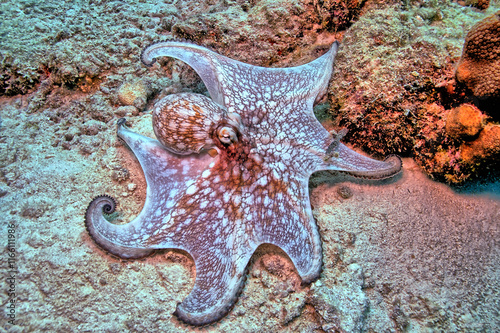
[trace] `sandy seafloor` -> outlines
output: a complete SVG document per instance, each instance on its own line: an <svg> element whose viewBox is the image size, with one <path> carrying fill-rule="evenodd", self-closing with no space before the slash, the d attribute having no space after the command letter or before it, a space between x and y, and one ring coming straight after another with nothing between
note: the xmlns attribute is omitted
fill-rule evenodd
<svg viewBox="0 0 500 333"><path fill-rule="evenodd" d="M2 309L1 332L274 332L496 332L500 324L500 182L486 179L458 189L430 180L410 158L404 158L404 172L391 180L369 181L325 173L314 174L310 183L312 208L323 242L324 267L321 277L314 283L303 286L289 259L279 249L268 246L261 247L251 260L246 286L229 316L211 326L200 329L184 325L172 316L176 304L184 299L192 287L195 273L193 260L185 253L169 250L160 251L145 260L122 261L108 255L94 244L85 230L84 214L88 204L97 194L110 194L118 199L119 220L128 221L140 212L146 189L142 173L131 152L115 138L115 121L125 114L133 131L153 137L150 108L154 95L141 112L130 106L120 108L115 95L121 82L131 81L145 71L137 61L142 45L126 49L133 54L120 67L110 59L110 67L96 65L97 79L89 73L91 65L83 64L89 52L78 50L82 66L58 71L59 85L44 81L54 90L44 91L44 83L37 83L21 94L0 97L0 210L2 233L0 301ZM14 5L3 2L2 13L10 13L11 20L2 26L2 41L10 41L21 62L30 65L22 68L28 81L37 58L21 51L23 43L27 48L45 35L58 35L42 19L37 27L34 19L45 15L34 2L19 1L30 9L23 22L10 12ZM77 42L89 33L80 28L104 19L97 14L104 4L98 2L93 10L90 3L82 13L93 19L78 21L62 42L70 44L98 47L95 41ZM167 79L152 77L158 91L173 84L169 92L204 90L191 82L176 83L175 76L186 72L183 67ZM8 232L15 235L15 273L8 272ZM15 287L15 325L8 323L9 287ZM23 36L16 34L22 22L31 24L32 40L23 42ZM53 50L63 62L73 58L59 47ZM154 5L144 0L138 14L154 9ZM102 52L119 57L122 46ZM78 17L78 8L74 9L68 16ZM145 27L147 39L155 32ZM89 78L88 87L79 80ZM129 5L125 14L135 13ZM88 74L71 74L74 69ZM6 279L13 274L16 283Z"/></svg>

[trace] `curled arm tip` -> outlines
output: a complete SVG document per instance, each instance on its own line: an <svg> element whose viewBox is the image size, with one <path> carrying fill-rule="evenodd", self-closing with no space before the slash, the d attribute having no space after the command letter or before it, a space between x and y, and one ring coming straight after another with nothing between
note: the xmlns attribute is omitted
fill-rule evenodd
<svg viewBox="0 0 500 333"><path fill-rule="evenodd" d="M90 236L97 245L107 252L124 259L136 259L145 257L154 252L154 250L120 245L120 232L121 226L110 223L104 218L103 214L109 215L115 211L116 203L112 197L105 195L101 195L93 199L90 203L85 214L85 226ZM113 234L115 239L112 238Z"/></svg>

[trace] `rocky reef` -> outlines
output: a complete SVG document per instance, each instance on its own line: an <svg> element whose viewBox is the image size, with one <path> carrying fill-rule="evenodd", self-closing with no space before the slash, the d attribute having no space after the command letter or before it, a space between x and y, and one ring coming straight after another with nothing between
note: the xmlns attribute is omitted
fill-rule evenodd
<svg viewBox="0 0 500 333"><path fill-rule="evenodd" d="M498 77L497 72L499 31L496 25L498 13L490 16L474 26L485 14L454 3L430 1L417 6L392 5L370 8L347 32L336 65L337 71L331 86L330 113L335 128L348 128L346 140L370 153L386 154L395 153L414 157L426 172L435 179L454 184L462 184L469 179L483 177L491 173L499 158L494 137L487 142L493 146L484 147L489 153L481 157L476 154L473 162L465 155L461 155L461 146L475 139L469 136L457 138L456 133L447 131L446 120L450 111L465 103L474 104L482 113L482 122L496 127Z"/></svg>
<svg viewBox="0 0 500 333"><path fill-rule="evenodd" d="M64 6L55 1L46 1L42 4L32 1L0 4L4 19L4 38L10 42L4 44L0 53L0 95L14 96L34 92L42 81L52 87L61 86L89 92L105 88L114 89L112 74L122 75L133 74L137 77L156 75L140 65L139 57L142 47L167 37L189 40L214 49L220 53L252 64L266 66L281 66L315 58L335 40L334 33L345 30L359 15L365 0L325 1L321 5L311 0L281 1L264 0L258 1L239 0L235 1L167 1L156 4L145 3L141 5L128 2L98 0L89 2L76 1ZM164 60L167 70L171 73L173 60ZM162 82L152 88L168 86L167 82ZM174 77L180 76L189 81L185 76L173 73ZM155 82L161 79L154 77Z"/></svg>

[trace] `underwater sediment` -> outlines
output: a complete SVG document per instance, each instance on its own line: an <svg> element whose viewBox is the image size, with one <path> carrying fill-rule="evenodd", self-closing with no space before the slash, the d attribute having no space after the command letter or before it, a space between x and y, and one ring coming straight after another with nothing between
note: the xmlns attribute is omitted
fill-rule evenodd
<svg viewBox="0 0 500 333"><path fill-rule="evenodd" d="M195 329L180 323L172 314L192 288L196 272L192 258L183 252L163 250L145 260L121 261L100 250L88 236L83 222L86 206L96 195L109 194L118 198L116 221L129 221L140 212L146 195L146 185L138 162L116 136L116 120L124 116L134 131L154 138L151 109L154 102L169 94L183 92L207 93L197 74L181 62L165 58L150 69L140 63L141 50L155 41L171 38L189 39L233 58L260 66L284 67L306 63L324 53L333 41L342 39L328 102L315 108L328 129L349 129L342 141L371 154L397 153L404 156L404 172L398 179L375 182L322 173L315 175L310 183L311 202L323 243L323 271L318 281L304 286L288 256L273 246L260 247L249 266L248 281L230 315L205 330L213 332L248 331L298 332L465 331L492 331L499 326L499 200L480 193L498 193L498 182L461 192L429 179L422 171L440 181L468 185L473 177L482 178L498 165L498 124L488 102L462 79L460 63L467 37L473 26L499 12L499 1L458 3L451 1L140 1L80 1L66 2L26 0L0 3L3 18L0 56L0 214L5 217L2 231L15 230L16 299L15 326L3 321L0 332L63 331L142 331L189 332ZM10 299L4 283L0 299L5 314ZM0 253L6 259L8 247Z"/></svg>

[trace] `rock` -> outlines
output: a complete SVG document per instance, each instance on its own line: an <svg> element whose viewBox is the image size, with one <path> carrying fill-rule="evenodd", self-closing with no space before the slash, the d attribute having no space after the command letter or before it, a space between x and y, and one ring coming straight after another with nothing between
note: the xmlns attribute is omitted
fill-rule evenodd
<svg viewBox="0 0 500 333"><path fill-rule="evenodd" d="M337 194L343 199L348 199L352 197L353 195L352 190L346 185L342 185L337 188Z"/></svg>
<svg viewBox="0 0 500 333"><path fill-rule="evenodd" d="M126 106L122 106L118 107L115 111L115 115L121 118L124 117L136 116L139 114L139 110L134 106L132 105L128 105Z"/></svg>
<svg viewBox="0 0 500 333"><path fill-rule="evenodd" d="M281 1L271 0L261 0L257 1L241 1L242 5L230 6L226 2L213 6L212 10L207 10L200 6L192 9L191 16L184 20L178 20L172 27L172 32L175 37L190 40L200 44L213 47L222 54L227 55L239 60L262 66L273 66L285 62L296 62L308 55L312 60L317 52L321 53L325 47L335 40L335 32L343 30L358 18L365 1L353 0L323 1L319 6L315 1L307 0Z"/></svg>
<svg viewBox="0 0 500 333"><path fill-rule="evenodd" d="M335 285L330 286L319 284L315 284L312 290L311 302L322 319L322 328L328 332L362 332L369 306L369 301L362 289L363 285L363 271L360 265L353 263L347 267L346 271L342 274Z"/></svg>
<svg viewBox="0 0 500 333"><path fill-rule="evenodd" d="M465 34L463 26L472 27L483 14L477 11L467 10L458 5L440 2L420 2L419 6L404 6L393 4L381 6L367 6L366 12L345 34L335 64L335 70L330 86L330 113L334 129L347 128L348 132L343 141L358 147L370 154L385 156L392 154L415 157L421 167L436 180L460 184L467 180L484 176L488 163L481 163L485 167L472 169L461 164L458 155L463 140L473 140L487 121L483 116L484 123L478 119L449 119L446 129L447 115L451 117L457 113L448 111L459 104L475 104L482 114L492 115L490 109L498 113L500 101L487 108L475 103L478 99L465 93L463 85L456 84L454 59L460 59ZM489 80L488 87L499 87L500 75L496 74L495 80ZM498 39L491 39L492 54L499 54L494 47L499 47ZM490 68L487 77L491 78L493 72Z"/></svg>
<svg viewBox="0 0 500 333"><path fill-rule="evenodd" d="M120 102L125 106L135 106L138 110L143 110L151 93L150 85L147 81L143 80L135 80L137 81L127 82L123 83L118 90L117 95Z"/></svg>

